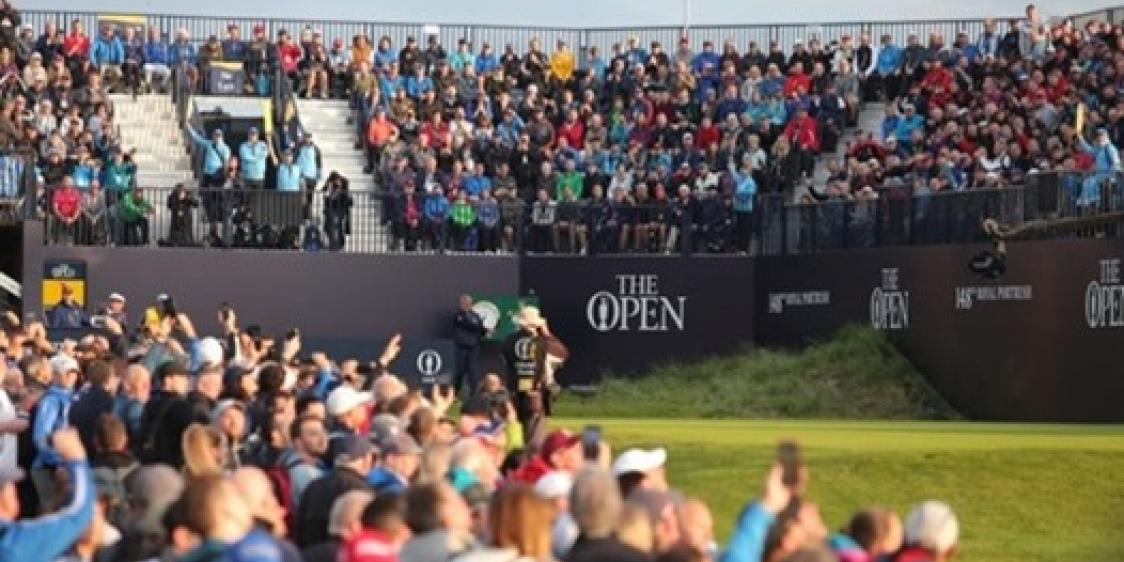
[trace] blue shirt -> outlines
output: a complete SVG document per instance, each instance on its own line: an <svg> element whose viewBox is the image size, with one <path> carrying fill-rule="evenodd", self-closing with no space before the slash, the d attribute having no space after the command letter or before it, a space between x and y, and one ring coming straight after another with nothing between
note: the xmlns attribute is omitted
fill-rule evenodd
<svg viewBox="0 0 1124 562"><path fill-rule="evenodd" d="M205 138L189 126L186 130L190 138L200 149L204 150L204 173L207 175L214 175L224 168L231 155L231 149L223 142L218 142Z"/></svg>
<svg viewBox="0 0 1124 562"><path fill-rule="evenodd" d="M296 192L300 190L302 176L300 168L297 164L293 163L288 164L282 163L277 168L276 178L277 190L280 192Z"/></svg>
<svg viewBox="0 0 1124 562"><path fill-rule="evenodd" d="M112 64L119 65L123 63L124 59L124 49L120 39L116 36L107 39L103 37L99 36L94 42L91 49L90 56L92 62L99 67L105 64Z"/></svg>
<svg viewBox="0 0 1124 562"><path fill-rule="evenodd" d="M169 56L169 62L174 65L180 64L181 62L190 65L194 65L197 58L196 50L193 44L189 43L182 43L176 42L171 45L168 50Z"/></svg>
<svg viewBox="0 0 1124 562"><path fill-rule="evenodd" d="M315 180L319 179L320 173L317 156L317 148L311 144L301 144L297 151L296 163L299 167L304 178Z"/></svg>
<svg viewBox="0 0 1124 562"><path fill-rule="evenodd" d="M260 181L264 179L266 167L266 159L268 155L268 149L266 143L260 140L253 144L248 141L242 144L239 151L239 157L241 161L243 179L254 181Z"/></svg>
<svg viewBox="0 0 1124 562"><path fill-rule="evenodd" d="M450 204L447 198L440 194L427 197L423 209L423 213L426 219L433 221L444 221L449 211Z"/></svg>
<svg viewBox="0 0 1124 562"><path fill-rule="evenodd" d="M757 190L757 185L751 174L741 175L738 171L732 170L730 172L735 182L736 186L734 194L734 211L739 212L747 213L753 211L754 200Z"/></svg>
<svg viewBox="0 0 1124 562"><path fill-rule="evenodd" d="M56 431L69 426L68 416L73 397L72 390L52 384L47 390L36 406L37 410L32 431L33 440L38 450L33 462L33 468L43 468L56 466L62 463L62 459L54 449L51 443L51 437Z"/></svg>
<svg viewBox="0 0 1124 562"><path fill-rule="evenodd" d="M146 64L160 64L167 65L169 58L169 52L168 45L161 41L158 40L146 42L144 48L144 57Z"/></svg>
<svg viewBox="0 0 1124 562"><path fill-rule="evenodd" d="M85 531L93 515L94 497L94 486L90 469L86 460L63 462L70 475L70 479L73 484L73 496L70 503L60 511L39 518L14 521L0 520L0 562L52 562L62 555Z"/></svg>
<svg viewBox="0 0 1124 562"><path fill-rule="evenodd" d="M486 175L480 175L472 174L465 178L463 184L463 188L469 196L479 197L485 188L491 190L492 182Z"/></svg>
<svg viewBox="0 0 1124 562"><path fill-rule="evenodd" d="M879 75L885 76L890 74L897 70L902 65L902 49L892 45L887 45L880 48L876 62L876 70Z"/></svg>
<svg viewBox="0 0 1124 562"><path fill-rule="evenodd" d="M375 68L380 70L384 69L390 65L390 63L398 61L398 53L392 49L384 51L380 49L376 49L373 56ZM356 63L360 61L352 61Z"/></svg>
<svg viewBox="0 0 1124 562"><path fill-rule="evenodd" d="M486 55L482 53L476 57L474 65L476 73L480 75L496 70L499 66L498 57L493 53Z"/></svg>
<svg viewBox="0 0 1124 562"><path fill-rule="evenodd" d="M432 81L427 75L420 78L413 76L406 79L406 89L407 95L413 98L420 98L423 93L434 90L434 86Z"/></svg>

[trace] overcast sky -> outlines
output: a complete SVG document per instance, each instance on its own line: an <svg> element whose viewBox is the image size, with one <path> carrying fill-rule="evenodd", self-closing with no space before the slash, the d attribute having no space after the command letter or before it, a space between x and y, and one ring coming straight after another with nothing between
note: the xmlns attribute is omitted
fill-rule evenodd
<svg viewBox="0 0 1124 562"><path fill-rule="evenodd" d="M266 13L277 18L307 18L424 23L488 23L500 25L594 27L682 25L684 0L320 0L285 0L232 2L228 0L195 0L191 2L159 0L35 0L34 7L42 9L232 16L252 16ZM769 1L753 0L688 0L691 5L691 21L693 25L744 23L825 23L830 22L923 19L958 19L1021 14L1027 0L854 0L850 1L828 0ZM1062 15L1093 10L1120 3L1113 0L1050 0L1037 3L1046 15ZM30 8L32 3L16 0L15 5Z"/></svg>

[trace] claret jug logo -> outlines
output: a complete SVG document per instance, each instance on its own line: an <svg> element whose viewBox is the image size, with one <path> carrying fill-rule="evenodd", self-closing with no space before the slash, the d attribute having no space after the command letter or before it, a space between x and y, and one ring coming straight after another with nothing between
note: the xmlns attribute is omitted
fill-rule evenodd
<svg viewBox="0 0 1124 562"><path fill-rule="evenodd" d="M685 329L685 313L687 296L670 296L661 294L659 287L659 276L654 274L623 274L615 276L616 282L615 290L604 290L593 294L587 302L586 312L589 325L599 332L660 332L681 331Z"/></svg>

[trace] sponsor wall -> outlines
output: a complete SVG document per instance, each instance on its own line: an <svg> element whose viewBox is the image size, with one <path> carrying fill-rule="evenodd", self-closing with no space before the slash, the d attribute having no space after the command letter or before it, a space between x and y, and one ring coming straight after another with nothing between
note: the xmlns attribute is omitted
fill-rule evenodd
<svg viewBox="0 0 1124 562"><path fill-rule="evenodd" d="M874 250L762 259L757 264L756 336L759 344L795 346L828 336L844 324L857 322L888 332L904 352L959 411L974 419L1012 420L1123 421L1124 374L1116 351L1124 341L1124 286L1121 282L1121 260L1124 256L1124 241L1116 240L1018 242L1010 246L1006 274L996 281L969 272L967 263L980 246L944 246Z"/></svg>
<svg viewBox="0 0 1124 562"><path fill-rule="evenodd" d="M45 262L83 265L91 308L112 291L128 294L133 319L161 292L167 292L208 332L218 304L227 300L270 333L279 334L298 323L307 340L350 349L347 353L374 358L388 335L399 331L426 344L409 355L411 377L419 383L449 375L449 349L435 341L449 337L458 294L517 295L537 299L554 332L571 348L572 357L558 375L563 384L590 384L605 372L634 375L653 364L732 351L746 345L797 346L828 337L844 324L864 324L886 332L955 407L973 419L1009 420L1124 421L1124 376L1118 352L1124 339L1124 239L1012 243L1005 276L993 281L969 272L967 263L980 246L939 246L851 251L756 259L740 257L528 257L295 254L284 252L62 248L24 243L24 303L39 303L42 295ZM495 343L489 343L482 358L484 369L499 370ZM368 355L353 350L369 344ZM24 239L41 240L40 232Z"/></svg>
<svg viewBox="0 0 1124 562"><path fill-rule="evenodd" d="M571 348L571 358L563 370L562 379L568 384L594 382L602 373L634 374L651 364L724 352L752 343L754 334L753 317L754 270L753 261L745 258L696 256L691 258L623 256L590 258L574 257L527 257L520 263L522 293L537 296L553 332Z"/></svg>

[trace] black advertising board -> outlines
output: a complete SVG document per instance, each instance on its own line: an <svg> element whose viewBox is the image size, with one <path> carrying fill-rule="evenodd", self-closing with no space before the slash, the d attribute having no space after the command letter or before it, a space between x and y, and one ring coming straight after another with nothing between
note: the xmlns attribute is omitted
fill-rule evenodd
<svg viewBox="0 0 1124 562"><path fill-rule="evenodd" d="M754 284L752 260L742 257L598 257L594 258L528 257L521 262L521 283L523 294L536 296L551 329L571 350L571 358L559 374L562 384L589 383L605 372L627 375L633 374L653 364L730 351L740 345L748 345L753 339L752 293Z"/></svg>
<svg viewBox="0 0 1124 562"><path fill-rule="evenodd" d="M844 324L868 325L887 332L903 352L950 402L969 418L999 420L1124 421L1118 398L1124 394L1124 380L1116 351L1124 341L1124 286L1121 282L1121 259L1124 255L1124 241L1115 240L1019 242L1010 245L1006 274L998 279L986 279L969 271L968 262L981 246L940 246L840 252L764 259L757 261L756 334L759 345L796 346L827 337Z"/></svg>

